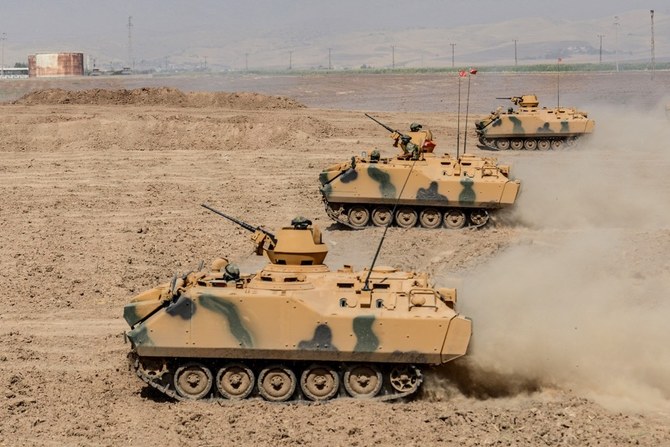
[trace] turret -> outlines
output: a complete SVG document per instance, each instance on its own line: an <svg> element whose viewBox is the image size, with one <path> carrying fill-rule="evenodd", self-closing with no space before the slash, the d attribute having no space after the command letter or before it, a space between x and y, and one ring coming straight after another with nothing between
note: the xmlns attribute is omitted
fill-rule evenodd
<svg viewBox="0 0 670 447"><path fill-rule="evenodd" d="M301 217L297 217L292 220L290 227L284 227L274 234L266 230L261 226L256 227L203 204L202 206L250 231L254 231L251 238L256 245L256 253L260 256L264 251L272 264L301 266L322 265L329 249L322 240L321 232L318 227L312 224L311 220Z"/></svg>
<svg viewBox="0 0 670 447"><path fill-rule="evenodd" d="M313 226L311 221L302 217L298 217L292 220L291 227L285 227L279 230L276 236L277 240L277 244L271 244L265 251L272 264L287 265L322 265L328 252L328 248L322 240L321 232L317 226Z"/></svg>
<svg viewBox="0 0 670 447"><path fill-rule="evenodd" d="M512 98L512 102L520 107L538 107L539 101L536 95L533 94L529 95L523 95L520 97L516 97Z"/></svg>

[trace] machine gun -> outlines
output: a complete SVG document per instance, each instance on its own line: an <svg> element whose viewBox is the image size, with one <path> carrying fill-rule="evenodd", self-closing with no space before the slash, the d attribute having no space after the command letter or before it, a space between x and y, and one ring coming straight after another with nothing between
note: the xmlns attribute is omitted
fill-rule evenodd
<svg viewBox="0 0 670 447"><path fill-rule="evenodd" d="M394 145L395 147L399 146L405 154L409 154L411 152L407 149L407 145L411 142L411 136L404 134L397 130L395 130L379 121L365 112L365 116L369 118L386 129L392 133L392 136L396 141ZM415 148L418 150L418 147Z"/></svg>
<svg viewBox="0 0 670 447"><path fill-rule="evenodd" d="M537 96L533 94L529 94L527 95L518 96L512 97L498 97L495 99L503 99L510 100L514 104L521 107L538 107L539 103Z"/></svg>
<svg viewBox="0 0 670 447"><path fill-rule="evenodd" d="M201 204L201 206L216 214L217 214L233 222L247 230L255 233L260 232L269 237L273 245L277 245L277 240L276 236L272 233L268 231L261 226L255 227L243 221L237 219L213 208L206 204Z"/></svg>
<svg viewBox="0 0 670 447"><path fill-rule="evenodd" d="M404 137L408 138L412 138L406 135L405 135L399 131L395 130L388 126L366 113L365 112L365 116L369 118L389 131L389 132L398 134L401 138Z"/></svg>
<svg viewBox="0 0 670 447"><path fill-rule="evenodd" d="M522 101L522 97L497 97L494 99L505 100L510 100L513 104L518 105Z"/></svg>

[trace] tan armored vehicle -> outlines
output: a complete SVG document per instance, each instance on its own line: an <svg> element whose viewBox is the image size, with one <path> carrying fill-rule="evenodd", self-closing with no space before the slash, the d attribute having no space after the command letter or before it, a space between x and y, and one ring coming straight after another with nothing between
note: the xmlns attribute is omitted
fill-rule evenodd
<svg viewBox="0 0 670 447"><path fill-rule="evenodd" d="M503 112L501 107L484 119L475 122L476 131L481 145L500 150L538 150L557 149L567 143L571 143L580 137L593 132L595 124L594 120L588 118L587 113L573 108L540 108L537 96L533 95L524 95L519 97L503 98L497 99L510 99L512 103L518 106L516 110L510 107L507 112Z"/></svg>
<svg viewBox="0 0 670 447"><path fill-rule="evenodd" d="M404 153L392 158L380 158L377 151L353 158L350 162L336 164L328 167L320 173L321 191L327 214L335 221L356 229L369 225L384 226L394 223L402 228L410 228L419 225L426 228L445 228L457 229L470 225L483 227L489 220L489 212L514 205L520 186L519 180L510 180L510 166L497 164L496 158L484 158L468 154L464 154L457 158L446 155L439 156L433 153L435 146L430 131L415 130L406 135L381 124L392 132L392 137Z"/></svg>
<svg viewBox="0 0 670 447"><path fill-rule="evenodd" d="M323 262L328 252L319 231L309 220L298 218L274 235L261 227L253 227L205 206L252 231L258 254L265 252L271 263L255 274L241 274L235 266L222 259L213 262L211 269L189 273L138 295L124 308L124 317L131 328L126 334L132 348L129 358L138 376L151 386L176 399L242 399L256 394L271 402L300 398L319 401L346 395L356 398L394 399L415 394L422 382L422 368L447 362L465 354L471 337L471 321L455 312L456 290L431 287L427 274L401 271L388 267L379 267L356 272L349 265L332 272Z"/></svg>

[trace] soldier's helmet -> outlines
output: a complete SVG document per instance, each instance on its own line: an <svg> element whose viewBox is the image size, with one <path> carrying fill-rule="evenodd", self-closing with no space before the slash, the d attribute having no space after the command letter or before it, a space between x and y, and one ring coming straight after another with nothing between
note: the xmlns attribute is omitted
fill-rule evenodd
<svg viewBox="0 0 670 447"><path fill-rule="evenodd" d="M296 229L305 229L310 225L312 224L311 220L308 219L302 216L297 216L299 217L295 217L291 222L291 225Z"/></svg>
<svg viewBox="0 0 670 447"><path fill-rule="evenodd" d="M407 144L411 141L411 137L406 135L403 135L401 138L402 143L406 145Z"/></svg>
<svg viewBox="0 0 670 447"><path fill-rule="evenodd" d="M371 161L379 161L380 159L380 154L379 150L376 149L372 151L370 157Z"/></svg>
<svg viewBox="0 0 670 447"><path fill-rule="evenodd" d="M226 279L231 280L235 280L239 279L240 275L240 271L238 266L234 263L230 263L225 266L225 275Z"/></svg>
<svg viewBox="0 0 670 447"><path fill-rule="evenodd" d="M414 122L410 124L410 131L415 132L419 131L422 127L422 125L418 123Z"/></svg>

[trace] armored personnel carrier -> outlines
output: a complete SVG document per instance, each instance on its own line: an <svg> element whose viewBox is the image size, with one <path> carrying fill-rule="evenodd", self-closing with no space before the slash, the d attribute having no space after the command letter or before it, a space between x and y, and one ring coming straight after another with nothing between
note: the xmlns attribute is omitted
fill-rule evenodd
<svg viewBox="0 0 670 447"><path fill-rule="evenodd" d="M407 272L388 267L378 267L356 272L348 265L333 272L323 263L328 251L318 228L303 218L295 218L291 225L272 233L261 227L254 227L203 205L251 231L257 254L264 252L271 262L257 273L240 274L239 269L224 259L215 260L210 269L188 273L138 295L124 308L124 317L131 329L125 334L131 345L130 362L137 375L149 385L178 400L203 399L241 399L257 395L269 401L296 399L323 401L339 396L358 398L394 399L415 394L422 382L422 369L454 360L466 353L471 335L471 321L456 312L456 290L432 287L426 273Z"/></svg>
<svg viewBox="0 0 670 447"><path fill-rule="evenodd" d="M433 153L435 145L430 131L417 129L409 134L404 134L376 121L391 132L396 146L402 149L402 154L391 158L381 158L377 151L360 156L352 157L351 161L330 166L322 171L319 178L321 185L320 189L328 216L337 222L355 229L363 228L370 224L377 226L386 226L394 223L400 227L409 228L419 225L431 229L443 227L457 229L467 226L484 226L489 220L490 212L514 205L520 186L520 181L510 179L510 168L506 165L499 165L496 159L466 154L456 158L447 154L440 156Z"/></svg>
<svg viewBox="0 0 670 447"><path fill-rule="evenodd" d="M497 99L508 99L519 108L510 107L505 113L501 107L484 119L475 122L476 132L481 144L492 149L505 150L541 150L558 149L567 143L572 143L578 138L593 132L595 124L594 120L588 118L587 113L573 108L555 108L539 107L539 102L536 95L522 95L524 96Z"/></svg>

